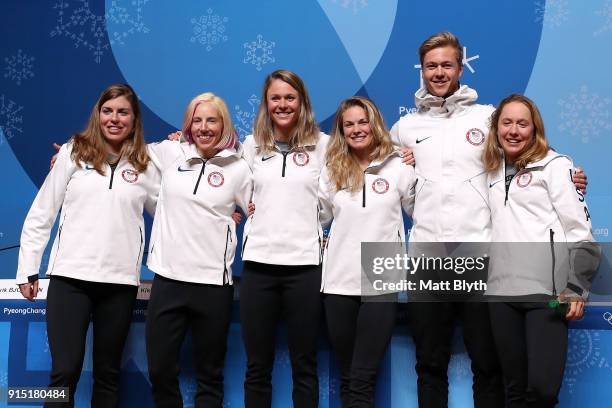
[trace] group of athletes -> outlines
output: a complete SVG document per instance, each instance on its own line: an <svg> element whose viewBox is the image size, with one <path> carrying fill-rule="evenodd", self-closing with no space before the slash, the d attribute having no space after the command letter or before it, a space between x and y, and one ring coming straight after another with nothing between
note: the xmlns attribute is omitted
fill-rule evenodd
<svg viewBox="0 0 612 408"><path fill-rule="evenodd" d="M267 76L252 134L240 145L224 100L209 92L194 97L185 110L181 140L146 144L138 98L127 84L109 86L94 105L87 127L63 145L24 222L16 281L24 297L33 301L38 291L39 265L57 215L61 211L47 271L50 281L47 296L47 331L52 361L50 387L69 387L71 407L82 367L88 326L93 322L93 407L117 406L121 357L132 316L144 248L143 208L154 216L147 265L155 273L146 317L146 342L149 376L156 407L182 407L178 378L181 345L188 330L193 334L197 407L223 407L223 366L234 295L232 265L237 248L235 208L248 215L240 248L244 265L240 283L240 324L247 360L243 405L248 408L271 407L276 328L282 318L286 322L293 383L293 407L318 407L317 347L321 317L324 312L329 340L341 372L340 395L343 407L372 407L378 371L396 323L397 293L380 294L374 303L362 290L361 242L404 242L403 211L413 219L409 243L446 242L550 242L552 266L533 268L527 262L508 269L509 258L498 269L492 257L489 267L489 302L408 302L409 321L415 346L419 407L446 407L448 403L448 369L455 318L462 319L465 345L472 362L474 407L552 407L556 404L565 365L568 320L581 319L600 254L592 236L590 218L582 192L587 178L576 172L570 159L549 147L539 109L529 98L513 93L496 108L478 104L476 91L458 82L463 72L461 44L453 34L441 31L424 41L419 49L424 86L415 93L417 111L401 118L389 131L377 106L370 99L356 95L340 102L329 136L319 131L305 84L296 73L278 69ZM555 278L554 267L570 262L569 272ZM321 229L331 223L329 236L325 241Z"/></svg>

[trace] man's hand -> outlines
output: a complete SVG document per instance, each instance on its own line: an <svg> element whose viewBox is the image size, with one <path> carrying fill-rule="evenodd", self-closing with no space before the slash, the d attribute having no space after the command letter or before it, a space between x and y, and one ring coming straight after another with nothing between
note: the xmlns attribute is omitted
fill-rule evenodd
<svg viewBox="0 0 612 408"><path fill-rule="evenodd" d="M34 282L30 282L18 285L21 292L22 296L30 301L34 301L38 293L39 282L40 281L36 280Z"/></svg>

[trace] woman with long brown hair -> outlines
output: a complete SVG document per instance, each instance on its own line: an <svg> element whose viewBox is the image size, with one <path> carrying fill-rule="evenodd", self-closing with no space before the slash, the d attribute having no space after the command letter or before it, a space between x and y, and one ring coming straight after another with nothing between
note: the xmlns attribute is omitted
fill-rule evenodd
<svg viewBox="0 0 612 408"><path fill-rule="evenodd" d="M52 361L50 387L69 387L69 406L74 405L74 395L81 371L85 349L86 333L91 319L93 326L93 379L92 406L116 406L118 402L118 388L121 357L130 324L138 284L144 245L143 207L153 214L159 186L159 173L149 160L145 143L138 99L131 87L124 84L110 85L101 95L94 106L86 130L76 134L59 151L56 162L39 191L25 220L22 232L16 283L25 299L34 300L38 290L38 274L42 256L58 212L61 208L58 232L54 241L47 271L50 281L47 296L47 332Z"/></svg>

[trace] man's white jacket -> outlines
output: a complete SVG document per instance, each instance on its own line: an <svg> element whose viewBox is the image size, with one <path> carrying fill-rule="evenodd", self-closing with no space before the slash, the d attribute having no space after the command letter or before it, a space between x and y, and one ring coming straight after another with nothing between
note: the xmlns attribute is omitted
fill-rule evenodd
<svg viewBox="0 0 612 408"><path fill-rule="evenodd" d="M82 163L80 169L71 158L72 144L68 143L60 149L55 164L42 185L26 217L22 231L16 283L21 284L38 278L41 260L57 215L61 207L59 225L48 262L47 275L54 275L95 282L138 285L145 239L144 233L143 206L153 215L159 186L159 172L151 162L144 173L138 173L128 161L121 159L114 170L106 163L104 167L104 175L100 175L89 163Z"/></svg>
<svg viewBox="0 0 612 408"><path fill-rule="evenodd" d="M162 171L161 187L153 227L147 266L157 274L179 281L220 285L232 283L232 269L237 242L235 223L231 217L237 205L246 213L252 190L252 177L248 164L241 158L242 150L225 149L208 159L202 159L194 144L165 141L151 145L152 158Z"/></svg>
<svg viewBox="0 0 612 408"><path fill-rule="evenodd" d="M395 145L409 147L413 150L416 163L415 167L417 179L413 224L410 237L410 242L488 242L490 238L490 212L487 201L486 174L481 160L481 156L488 133L489 121L494 107L476 104L477 92L465 86L461 86L454 94L445 99L431 95L423 88L416 92L415 100L418 111L402 117L391 129L391 136Z"/></svg>
<svg viewBox="0 0 612 408"><path fill-rule="evenodd" d="M572 179L574 168L570 158L550 150L544 158L530 164L514 176L506 190L504 164L494 173L488 174L488 186L492 220L492 243L487 294L511 296L542 294L551 295L559 293L566 288L586 298L600 258L600 249L593 239L590 217L584 196L574 185Z"/></svg>
<svg viewBox="0 0 612 408"><path fill-rule="evenodd" d="M373 294L372 287L362 287L362 283L368 284L368 280L362 271L360 254L362 242L386 242L397 243L400 248L399 253L404 253L404 227L402 209L411 214L414 198L415 173L413 167L404 165L396 151L395 152L382 161L374 162L364 171L364 186L361 191L350 193L345 188L337 191L329 176L327 168L322 171L319 187L319 200L321 208L321 220L324 225L333 219L324 255L321 291L325 293L347 295Z"/></svg>
<svg viewBox="0 0 612 408"><path fill-rule="evenodd" d="M256 207L256 211L247 221L244 230L242 260L279 265L319 265L321 261L321 249L322 231L319 223L317 194L320 173L323 166L329 136L321 133L316 144L297 147L288 152L282 152L276 147L272 152L264 154L257 145L253 136L248 136L244 143L244 157L252 171L254 187L252 200Z"/></svg>

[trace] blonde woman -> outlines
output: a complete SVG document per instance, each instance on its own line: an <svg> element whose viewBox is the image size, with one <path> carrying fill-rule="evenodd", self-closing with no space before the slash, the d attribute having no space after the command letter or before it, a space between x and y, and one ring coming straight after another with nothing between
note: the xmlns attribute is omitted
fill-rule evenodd
<svg viewBox="0 0 612 408"><path fill-rule="evenodd" d="M395 324L396 312L395 294L365 296L369 291L362 287L363 280L360 255L362 242L399 242L403 249L404 231L402 209L411 213L414 199L415 172L412 166L403 166L401 156L394 148L380 112L371 100L356 96L342 102L336 113L324 169L321 175L319 193L323 223L334 217L325 251L323 265L322 291L330 341L341 370L341 398L343 407L372 407L378 368L383 358Z"/></svg>
<svg viewBox="0 0 612 408"><path fill-rule="evenodd" d="M152 230L152 236L147 266L155 272L148 308L146 326L146 339L149 374L156 406L182 406L182 400L178 381L180 349L187 331L192 330L197 387L195 402L196 406L223 407L223 372L228 330L231 319L233 296L232 266L237 242L235 224L231 217L236 205L246 211L252 190L252 177L248 166L242 158L242 152L225 101L212 93L204 93L192 99L185 112L182 132L185 142L166 141L151 145L152 159L161 170L162 178L159 200Z"/></svg>
<svg viewBox="0 0 612 408"><path fill-rule="evenodd" d="M571 180L574 169L571 159L551 149L545 135L541 114L533 101L521 95L513 94L503 100L493 115L483 157L484 165L488 173L489 201L491 212L493 247L491 253L487 294L491 295L493 301L489 305L492 329L505 380L508 407L555 407L561 386L567 351L567 321L582 318L590 284L599 263L600 251L592 236L590 217L584 196ZM558 300L566 303L567 309L559 307Z"/></svg>
<svg viewBox="0 0 612 408"><path fill-rule="evenodd" d="M144 241L143 207L153 214L159 185L159 173L149 160L145 143L138 100L133 90L126 84L109 86L95 103L86 130L76 134L59 151L56 162L40 189L24 222L16 281L24 297L33 301L38 291L38 273L42 255L49 239L50 232L60 208L59 228L53 246L47 271L50 281L47 296L47 332L52 362L50 387L69 387L69 406L74 406L74 395L81 371L85 349L85 341L90 318L93 324L93 377L92 406L117 406L121 357L130 324L139 278Z"/></svg>
<svg viewBox="0 0 612 408"><path fill-rule="evenodd" d="M320 133L312 111L309 95L301 78L291 71L277 70L268 75L264 83L260 107L255 122L253 135L247 137L244 143L244 155L252 170L254 183L253 201L257 210L247 221L244 231L242 257L245 262L240 287L240 313L242 332L248 363L245 382L245 404L247 408L271 406L272 396L271 377L275 351L275 335L281 316L286 320L293 379L293 403L295 408L318 407L318 383L316 359L318 330L320 322L321 230L318 220L317 193L319 175L323 166L328 136Z"/></svg>

